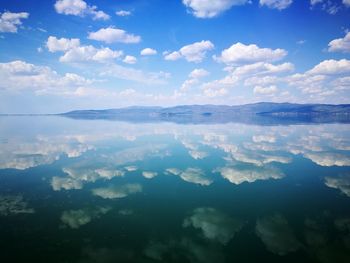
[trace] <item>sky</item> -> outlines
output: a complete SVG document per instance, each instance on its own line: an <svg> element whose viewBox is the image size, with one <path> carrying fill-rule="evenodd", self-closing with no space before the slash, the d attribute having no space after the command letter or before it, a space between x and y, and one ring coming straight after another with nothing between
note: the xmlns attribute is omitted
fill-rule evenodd
<svg viewBox="0 0 350 263"><path fill-rule="evenodd" d="M265 101L274 102L319 103L342 104L350 102L350 0L142 0L0 0L0 113L56 113L79 109L104 109L137 105L144 106L167 106L191 104L214 104L235 105Z"/></svg>

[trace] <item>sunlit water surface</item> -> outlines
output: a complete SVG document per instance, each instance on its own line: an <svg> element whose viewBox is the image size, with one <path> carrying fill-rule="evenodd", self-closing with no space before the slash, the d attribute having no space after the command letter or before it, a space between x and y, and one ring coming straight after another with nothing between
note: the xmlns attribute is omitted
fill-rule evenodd
<svg viewBox="0 0 350 263"><path fill-rule="evenodd" d="M166 123L132 123L97 120L73 120L68 118L43 116L39 117L0 117L0 262L11 262L205 262L209 263L232 262L350 262L350 126L338 124L279 126L260 126L237 124L198 125Z"/></svg>

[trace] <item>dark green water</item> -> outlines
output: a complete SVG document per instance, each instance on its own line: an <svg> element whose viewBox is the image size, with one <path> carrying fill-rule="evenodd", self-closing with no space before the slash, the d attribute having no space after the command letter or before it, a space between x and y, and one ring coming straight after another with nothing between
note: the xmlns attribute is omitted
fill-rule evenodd
<svg viewBox="0 0 350 263"><path fill-rule="evenodd" d="M322 125L260 126L236 124L200 125L180 125L168 123L147 124L92 120L74 120L58 117L0 117L0 262L206 262L210 263L231 262L350 262L350 126L337 124Z"/></svg>

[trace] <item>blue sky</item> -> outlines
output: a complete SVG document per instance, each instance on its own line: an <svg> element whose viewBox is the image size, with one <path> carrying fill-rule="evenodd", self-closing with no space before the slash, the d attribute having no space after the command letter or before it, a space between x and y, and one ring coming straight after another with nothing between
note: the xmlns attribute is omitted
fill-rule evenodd
<svg viewBox="0 0 350 263"><path fill-rule="evenodd" d="M198 0L99 0L14 0L0 2L0 113L52 113L78 109L114 108L133 105L224 104L232 105L264 101L310 103L350 103L350 0Z"/></svg>

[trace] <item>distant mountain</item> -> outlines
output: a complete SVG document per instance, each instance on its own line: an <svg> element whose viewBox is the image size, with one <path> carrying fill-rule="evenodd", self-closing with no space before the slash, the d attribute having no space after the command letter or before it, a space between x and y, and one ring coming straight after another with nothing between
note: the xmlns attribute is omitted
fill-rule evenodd
<svg viewBox="0 0 350 263"><path fill-rule="evenodd" d="M337 105L323 104L304 104L282 103L274 103L260 102L262 103L249 104L236 106L216 105L187 105L163 108L164 107L129 107L116 109L96 110L78 110L60 114L67 117L82 119L107 119L129 121L139 121L143 122L154 121L168 121L180 123L215 123L238 122L264 124L313 123L350 123L350 104Z"/></svg>

